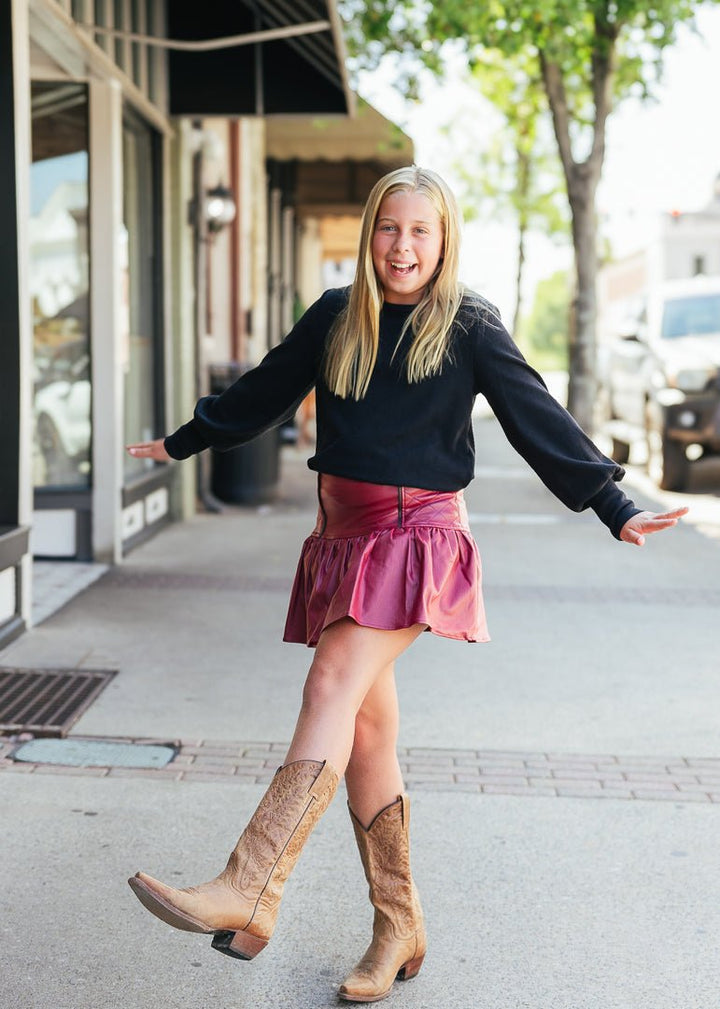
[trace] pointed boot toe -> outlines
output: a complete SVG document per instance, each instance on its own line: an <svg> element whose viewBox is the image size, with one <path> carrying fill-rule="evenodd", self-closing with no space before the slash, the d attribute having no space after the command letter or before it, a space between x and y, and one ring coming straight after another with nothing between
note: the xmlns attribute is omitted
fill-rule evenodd
<svg viewBox="0 0 720 1009"><path fill-rule="evenodd" d="M364 976L358 973L354 973L345 980L338 990L339 997L345 1001L362 1003L379 1001L389 996L392 990L392 981L385 991L378 987L377 978L372 976Z"/></svg>
<svg viewBox="0 0 720 1009"><path fill-rule="evenodd" d="M201 933L208 933L214 931L207 924L182 907L183 892L166 885L141 871L127 881L136 896L148 911L164 922L180 930Z"/></svg>

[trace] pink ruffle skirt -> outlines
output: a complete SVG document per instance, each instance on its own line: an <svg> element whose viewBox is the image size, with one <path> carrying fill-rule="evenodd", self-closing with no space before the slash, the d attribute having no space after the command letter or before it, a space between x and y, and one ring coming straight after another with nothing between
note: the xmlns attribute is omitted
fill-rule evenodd
<svg viewBox="0 0 720 1009"><path fill-rule="evenodd" d="M361 625L381 629L397 629L424 623L431 632L445 637L470 641L489 641L481 590L481 563L477 547L470 532L463 492L444 492L369 483L321 474L318 481L319 510L316 528L303 545L289 604L284 640L315 646L323 630L335 621L348 616Z"/></svg>

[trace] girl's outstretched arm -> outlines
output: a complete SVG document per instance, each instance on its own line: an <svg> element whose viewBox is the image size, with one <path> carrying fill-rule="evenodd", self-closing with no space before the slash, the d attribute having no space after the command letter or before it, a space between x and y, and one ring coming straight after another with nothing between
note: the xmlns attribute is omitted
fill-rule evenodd
<svg viewBox="0 0 720 1009"><path fill-rule="evenodd" d="M623 541L638 546L643 546L647 535L675 526L678 520L689 512L686 506L673 511L658 514L650 511L642 511L631 517L623 526L618 537Z"/></svg>
<svg viewBox="0 0 720 1009"><path fill-rule="evenodd" d="M162 462L168 462L172 460L167 452L164 445L164 439L152 440L154 441L133 444L125 447L130 455L140 458L148 458Z"/></svg>

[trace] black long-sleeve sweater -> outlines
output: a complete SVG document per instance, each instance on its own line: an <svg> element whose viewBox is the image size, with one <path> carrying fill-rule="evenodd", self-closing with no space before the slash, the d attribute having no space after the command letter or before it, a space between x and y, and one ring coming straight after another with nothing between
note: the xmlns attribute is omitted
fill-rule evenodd
<svg viewBox="0 0 720 1009"><path fill-rule="evenodd" d="M164 440L170 456L180 460L209 447L224 450L241 445L290 416L314 385L317 393L317 446L308 466L319 472L374 483L449 491L463 489L473 478L475 453L471 415L476 394L484 394L510 441L548 487L565 505L576 512L591 507L617 538L625 521L639 511L615 484L625 474L621 467L604 456L548 391L541 377L528 365L490 305L476 296L467 296L455 320L448 357L440 374L412 385L405 378L404 360L412 335L408 331L397 348L400 331L413 306L386 303L381 310L378 358L364 399L340 398L327 389L322 367L326 342L333 320L346 303L348 289L328 290L301 318L284 341L269 352L263 361L220 395L203 397L197 404L193 419Z"/></svg>

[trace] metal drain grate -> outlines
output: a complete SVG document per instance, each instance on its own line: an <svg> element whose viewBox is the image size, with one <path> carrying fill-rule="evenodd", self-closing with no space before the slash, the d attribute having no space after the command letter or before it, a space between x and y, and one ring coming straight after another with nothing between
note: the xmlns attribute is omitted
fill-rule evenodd
<svg viewBox="0 0 720 1009"><path fill-rule="evenodd" d="M115 675L114 670L44 670L13 668L2 668L0 672L0 732L29 732L36 736L53 737L64 736Z"/></svg>

